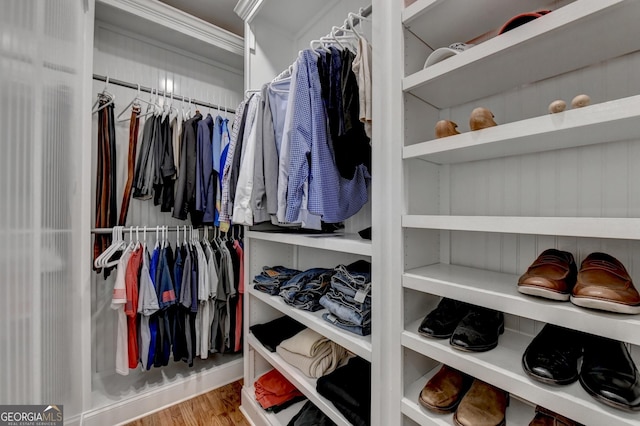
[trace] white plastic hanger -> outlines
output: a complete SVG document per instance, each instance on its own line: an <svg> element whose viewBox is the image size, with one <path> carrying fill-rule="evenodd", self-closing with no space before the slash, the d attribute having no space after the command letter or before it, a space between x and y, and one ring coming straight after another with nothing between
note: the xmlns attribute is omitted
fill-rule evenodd
<svg viewBox="0 0 640 426"><path fill-rule="evenodd" d="M102 92L98 94L98 97L92 108L92 115L103 109L114 102L115 96L109 92L107 90L109 82L109 78L110 77L106 76L105 86ZM100 105L101 99L106 101L104 104Z"/></svg>
<svg viewBox="0 0 640 426"><path fill-rule="evenodd" d="M148 104L150 103L141 98L140 84L137 84L138 89L136 95L124 109L118 114L117 118L117 122L124 122L130 120L130 116L125 116L124 118L120 118L129 110L130 107L136 107L141 108L141 102Z"/></svg>

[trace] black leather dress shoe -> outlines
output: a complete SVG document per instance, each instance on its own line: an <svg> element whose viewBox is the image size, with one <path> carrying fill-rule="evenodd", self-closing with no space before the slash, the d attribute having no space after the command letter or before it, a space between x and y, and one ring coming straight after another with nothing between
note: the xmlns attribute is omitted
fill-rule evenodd
<svg viewBox="0 0 640 426"><path fill-rule="evenodd" d="M443 298L435 309L428 313L422 322L418 330L421 335L432 338L449 338L461 320L469 311L470 305L462 302L447 298Z"/></svg>
<svg viewBox="0 0 640 426"><path fill-rule="evenodd" d="M550 324L546 324L539 334L534 338L525 351L522 358L522 365L525 372L534 379L548 384L565 385L575 382L578 378L578 360L582 354L582 341L584 337L584 333Z"/></svg>
<svg viewBox="0 0 640 426"><path fill-rule="evenodd" d="M498 343L499 335L504 332L504 316L502 312L476 306L472 306L469 312L458 325L451 336L450 343L453 347L464 351L479 352L487 351L496 347Z"/></svg>
<svg viewBox="0 0 640 426"><path fill-rule="evenodd" d="M640 375L624 343L599 336L588 336L585 342L583 361L579 377L582 387L592 396L601 402L619 409L634 411L640 410Z"/></svg>

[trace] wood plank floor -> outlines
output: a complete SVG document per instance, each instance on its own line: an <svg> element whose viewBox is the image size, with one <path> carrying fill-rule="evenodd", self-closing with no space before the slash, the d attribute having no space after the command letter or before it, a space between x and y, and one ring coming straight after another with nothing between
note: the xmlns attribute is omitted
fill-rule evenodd
<svg viewBox="0 0 640 426"><path fill-rule="evenodd" d="M166 426L179 425L198 426L202 425L221 426L246 426L250 425L239 410L242 381L238 381L175 405L130 423L126 426Z"/></svg>

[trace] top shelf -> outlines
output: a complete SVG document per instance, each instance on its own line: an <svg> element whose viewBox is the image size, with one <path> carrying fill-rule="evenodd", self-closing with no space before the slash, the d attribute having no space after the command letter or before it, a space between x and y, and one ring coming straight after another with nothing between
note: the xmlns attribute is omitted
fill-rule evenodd
<svg viewBox="0 0 640 426"><path fill-rule="evenodd" d="M150 38L160 42L217 62L236 72L241 72L244 65L243 59L244 53L244 39L241 37L159 1L147 0L96 0L96 19Z"/></svg>
<svg viewBox="0 0 640 426"><path fill-rule="evenodd" d="M493 29L501 27L509 18L523 12L548 8L551 0L528 0L524 6L521 2L510 0L418 0L403 10L402 16L403 24L415 35L428 45L435 49L439 47L447 46L454 42L466 42Z"/></svg>
<svg viewBox="0 0 640 426"><path fill-rule="evenodd" d="M403 90L412 94L438 108L445 108L466 103L505 91L524 84L538 81L632 52L640 48L640 27L636 22L640 12L640 2L629 0L579 0L534 21L486 41L462 53L422 70L403 79ZM458 27L458 23L452 18L445 23Z"/></svg>

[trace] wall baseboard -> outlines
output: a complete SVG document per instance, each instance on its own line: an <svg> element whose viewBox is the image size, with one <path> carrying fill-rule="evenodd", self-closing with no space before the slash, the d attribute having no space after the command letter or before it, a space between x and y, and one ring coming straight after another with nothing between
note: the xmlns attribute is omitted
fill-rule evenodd
<svg viewBox="0 0 640 426"><path fill-rule="evenodd" d="M187 377L181 380L150 391L144 392L122 401L94 410L89 410L83 413L82 419L70 419L69 424L89 426L115 425L124 424L212 390L241 379L243 375L243 360L241 358L216 367L199 374Z"/></svg>

